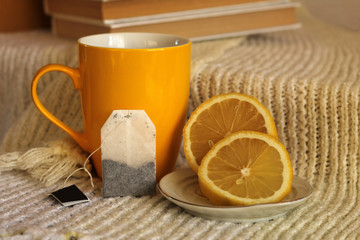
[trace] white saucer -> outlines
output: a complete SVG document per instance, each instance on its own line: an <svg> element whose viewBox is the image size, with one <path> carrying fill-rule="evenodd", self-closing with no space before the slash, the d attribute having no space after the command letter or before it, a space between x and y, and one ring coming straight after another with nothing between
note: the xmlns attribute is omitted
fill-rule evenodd
<svg viewBox="0 0 360 240"><path fill-rule="evenodd" d="M282 215L304 203L310 196L312 192L312 187L304 180L294 175L291 193L284 199L280 202L276 203L263 204L247 206L213 206L206 197L202 195L199 187L197 175L189 168L176 170L168 174L161 179L158 186L160 193L166 198L184 209L191 214L209 219L234 222L254 222L272 219Z"/></svg>

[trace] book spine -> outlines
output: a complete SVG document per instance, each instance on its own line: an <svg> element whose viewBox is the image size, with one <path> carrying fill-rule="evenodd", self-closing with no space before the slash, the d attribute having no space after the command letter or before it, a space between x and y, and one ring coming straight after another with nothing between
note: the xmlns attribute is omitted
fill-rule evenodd
<svg viewBox="0 0 360 240"><path fill-rule="evenodd" d="M265 5L275 3L280 3L288 2L291 0L224 0L220 1L216 0L204 0L200 1L186 0L177 1L171 0L114 0L110 1L98 0L97 1L91 0L44 0L46 7L46 13L50 15L60 14L63 15L70 15L95 19L100 20L104 20L135 17L159 14L169 14L177 12L206 9L209 8L217 8L235 5L242 5L245 7L254 4L261 4Z"/></svg>
<svg viewBox="0 0 360 240"><path fill-rule="evenodd" d="M177 12L173 13L159 14L144 16L126 18L112 19L103 20L95 19L72 15L60 14L54 14L52 15L58 19L65 19L69 21L85 23L100 26L107 26L113 28L125 27L129 26L149 24L154 24L164 22L174 22L183 20L187 20L205 18L222 16L238 14L242 14L254 12L259 12L272 10L279 9L292 8L296 8L301 4L292 2L285 2L281 3L277 2L273 2L265 5L263 4L254 4L244 5L240 4L222 7L201 9L197 10L193 10Z"/></svg>
<svg viewBox="0 0 360 240"><path fill-rule="evenodd" d="M290 4L285 7L281 7L258 11L251 11L227 14L223 15L216 15L205 17L201 17L189 19L180 19L171 21L167 21L163 19L161 21L133 22L132 23L108 25L104 24L94 24L90 22L80 21L69 18L53 17L54 23L55 33L60 36L64 36L76 38L91 34L117 32L155 32L179 35L189 38L198 39L210 39L214 36L229 36L254 33L258 32L275 31L279 29L294 28L298 26L296 19L296 8L299 4Z"/></svg>

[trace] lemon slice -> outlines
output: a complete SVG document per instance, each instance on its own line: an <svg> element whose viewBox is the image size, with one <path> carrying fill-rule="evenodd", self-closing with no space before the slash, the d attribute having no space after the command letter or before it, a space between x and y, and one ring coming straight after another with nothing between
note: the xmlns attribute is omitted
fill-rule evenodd
<svg viewBox="0 0 360 240"><path fill-rule="evenodd" d="M202 192L210 201L213 205L249 205L274 202L278 202L290 193L292 184L293 174L292 166L289 155L284 146L274 137L267 134L251 131L242 131L233 134L219 141L206 155L203 159L199 168L198 175L200 187Z"/></svg>
<svg viewBox="0 0 360 240"><path fill-rule="evenodd" d="M251 96L237 93L229 93L215 96L204 102L199 106L195 110L191 115L185 126L183 132L184 150L188 163L196 173L202 159L214 144L225 137L235 132L247 130L261 132L269 134L277 138L278 136L274 121L268 109L261 104L258 100Z"/></svg>

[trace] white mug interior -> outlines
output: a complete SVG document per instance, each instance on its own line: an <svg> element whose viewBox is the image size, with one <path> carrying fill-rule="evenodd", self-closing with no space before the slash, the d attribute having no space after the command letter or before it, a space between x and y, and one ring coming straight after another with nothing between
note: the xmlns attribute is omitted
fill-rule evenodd
<svg viewBox="0 0 360 240"><path fill-rule="evenodd" d="M84 45L96 47L110 48L129 49L138 49L165 48L179 46L189 43L188 39L175 35L155 33L140 33L128 32L126 33L113 33L99 34L87 36L83 37L78 40L79 43Z"/></svg>

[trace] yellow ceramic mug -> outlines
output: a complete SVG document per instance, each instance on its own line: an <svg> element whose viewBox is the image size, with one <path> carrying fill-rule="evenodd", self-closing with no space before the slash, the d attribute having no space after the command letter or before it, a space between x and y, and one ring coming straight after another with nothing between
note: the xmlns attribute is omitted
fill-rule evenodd
<svg viewBox="0 0 360 240"><path fill-rule="evenodd" d="M115 33L113 34L102 34L83 37L78 40L79 54L79 68L75 69L60 64L50 64L43 67L37 72L33 79L32 90L33 101L41 113L75 139L84 150L90 153L97 149L101 145L100 136L101 128L113 110L137 109L146 111L156 128L156 174L157 180L172 170L175 164L181 143L182 131L185 121L189 94L191 47L191 42L187 39L171 35L148 33ZM60 71L66 73L72 78L75 88L80 91L81 96L84 126L84 132L80 133L75 131L51 114L40 102L37 95L37 84L42 75L50 71ZM92 157L92 161L98 175L102 177L101 164L101 152L97 151Z"/></svg>

